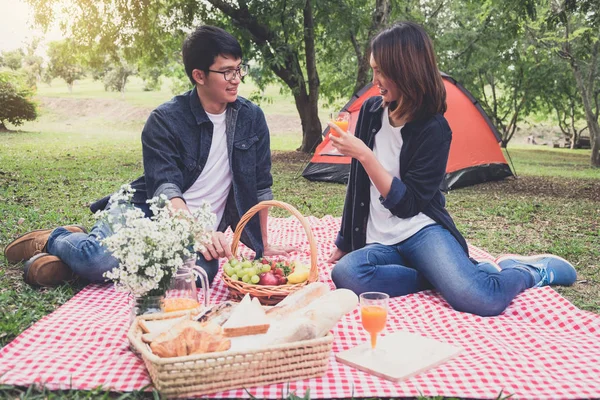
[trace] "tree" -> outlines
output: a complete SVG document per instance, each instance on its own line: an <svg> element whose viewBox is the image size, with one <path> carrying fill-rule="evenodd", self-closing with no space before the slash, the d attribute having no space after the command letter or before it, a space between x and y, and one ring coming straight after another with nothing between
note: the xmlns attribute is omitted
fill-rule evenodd
<svg viewBox="0 0 600 400"><path fill-rule="evenodd" d="M21 68L23 60L24 54L23 49L17 49L10 51L2 51L2 63L1 65L15 71Z"/></svg>
<svg viewBox="0 0 600 400"><path fill-rule="evenodd" d="M530 37L526 34L524 21L532 11L529 2L488 0L483 2L466 0L462 2L449 4L431 24L437 33L436 42L441 69L449 72L474 94L499 130L502 136L502 146L505 148L516 132L518 125L531 112L540 107L541 99L544 94L545 81L551 67L537 51Z"/></svg>
<svg viewBox="0 0 600 400"><path fill-rule="evenodd" d="M579 93L575 79L568 65L561 60L557 55L550 53L549 57L551 64L556 68L549 77L548 91L544 97L548 114L554 113L556 117L558 126L563 134L570 139L570 149L575 148L582 132L588 129L585 119L581 97Z"/></svg>
<svg viewBox="0 0 600 400"><path fill-rule="evenodd" d="M83 77L84 75L84 70L81 64L80 58L78 56L79 51L74 41L68 39L61 41L56 41L49 43L47 54L49 58L49 71L52 76L62 78L67 84L69 92L72 92L73 85L74 81Z"/></svg>
<svg viewBox="0 0 600 400"><path fill-rule="evenodd" d="M22 76L16 73L9 71L0 71L0 131L7 131L6 122L18 126L27 120L33 120L37 117L37 113L35 103L31 100L32 94L31 89L27 87Z"/></svg>
<svg viewBox="0 0 600 400"><path fill-rule="evenodd" d="M600 12L600 1L596 0L579 1L577 2L565 0L550 0L542 3L545 18L538 23L532 21L530 25L532 30L536 32L540 44L551 49L568 64L572 72L582 102L591 144L591 166L600 167L600 127L599 123L600 107L600 59Z"/></svg>
<svg viewBox="0 0 600 400"><path fill-rule="evenodd" d="M179 54L180 44L188 31L201 23L217 25L230 30L240 41L247 59L256 61L257 68L252 75L260 87L276 80L283 82L294 98L302 124L303 138L300 150L310 152L321 140L321 124L318 117L318 102L321 91L321 77L318 72L324 62L342 66L346 70L349 61L356 69L358 64L356 57L339 59L340 52L335 48L336 43L348 43L350 36L346 33L347 41L340 41L336 32L347 23L347 15L343 13L322 12L324 3L313 0L261 0L232 2L223 0L210 0L199 2L192 0L140 2L130 2L125 6L117 5L114 0L79 0L66 9L69 14L69 20L65 22L66 28L76 41L81 44L95 43L108 53L116 48L125 49L125 58L132 63L143 57L145 65L172 65L173 54ZM52 17L53 6L63 0L27 0L37 12L36 21L47 25ZM390 4L392 0L344 0L352 11L357 5L370 16L376 4ZM368 26L359 26L362 50L369 41ZM339 86L327 85L325 90L335 92L352 90L356 85L355 81L349 86ZM357 76L355 68L351 76ZM337 53L337 59L331 55Z"/></svg>
<svg viewBox="0 0 600 400"><path fill-rule="evenodd" d="M22 68L25 73L27 77L27 82L29 86L33 87L37 87L37 81L41 79L43 73L43 69L42 65L44 61L42 57L35 54L39 44L40 40L36 38L26 47L26 51L23 57Z"/></svg>

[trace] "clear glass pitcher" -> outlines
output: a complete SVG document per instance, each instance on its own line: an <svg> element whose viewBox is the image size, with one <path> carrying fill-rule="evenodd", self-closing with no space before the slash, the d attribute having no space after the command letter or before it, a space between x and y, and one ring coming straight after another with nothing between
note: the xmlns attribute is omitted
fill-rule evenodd
<svg viewBox="0 0 600 400"><path fill-rule="evenodd" d="M195 309L201 306L198 300L198 294L196 284L196 278L200 278L202 287L203 301L204 308L208 307L209 301L209 290L208 277L205 270L195 264L196 258L194 257L185 261L183 266L179 268L177 272L172 279L171 284L165 295L163 302L163 308L164 312L178 311L182 310Z"/></svg>

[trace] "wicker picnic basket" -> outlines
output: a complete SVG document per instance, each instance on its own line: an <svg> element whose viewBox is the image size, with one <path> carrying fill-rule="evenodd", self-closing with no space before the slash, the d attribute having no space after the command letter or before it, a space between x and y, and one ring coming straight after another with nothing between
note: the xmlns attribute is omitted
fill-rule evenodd
<svg viewBox="0 0 600 400"><path fill-rule="evenodd" d="M247 388L285 382L291 382L320 376L328 370L329 355L332 349L333 337L331 333L321 338L284 344L275 345L253 350L219 352L169 358L162 358L153 354L148 345L141 340L143 333L138 323L139 319L152 320L179 317L182 313L161 313L136 317L128 332L128 338L133 349L143 359L155 388L167 397L209 394L237 388Z"/></svg>
<svg viewBox="0 0 600 400"><path fill-rule="evenodd" d="M244 228L248 221L258 212L263 209L270 207L278 207L286 210L296 217L303 226L307 236L310 248L310 272L307 280L301 283L273 286L249 284L242 281L233 281L227 274L223 273L223 279L230 291L231 296L238 299L248 294L259 299L260 303L266 305L274 305L278 303L291 293L310 283L318 281L317 250L316 243L309 223L296 208L286 203L274 200L260 202L248 210L241 218L234 233L231 248L232 254L237 255L237 250L241 235Z"/></svg>

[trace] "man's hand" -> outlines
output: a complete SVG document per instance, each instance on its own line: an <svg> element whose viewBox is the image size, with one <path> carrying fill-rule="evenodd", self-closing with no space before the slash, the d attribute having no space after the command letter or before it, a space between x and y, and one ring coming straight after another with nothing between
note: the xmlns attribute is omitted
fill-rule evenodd
<svg viewBox="0 0 600 400"><path fill-rule="evenodd" d="M335 247L327 261L329 263L334 263L334 264L346 254L348 254L337 247Z"/></svg>
<svg viewBox="0 0 600 400"><path fill-rule="evenodd" d="M202 251L201 253L207 261L223 257L232 258L231 245L225 237L224 233L216 231L212 232L212 243L208 244L205 244L206 250Z"/></svg>
<svg viewBox="0 0 600 400"><path fill-rule="evenodd" d="M263 254L265 256L280 256L289 257L291 251L292 252L297 251L299 250L295 247L291 246L279 246L271 245L267 244L264 249Z"/></svg>

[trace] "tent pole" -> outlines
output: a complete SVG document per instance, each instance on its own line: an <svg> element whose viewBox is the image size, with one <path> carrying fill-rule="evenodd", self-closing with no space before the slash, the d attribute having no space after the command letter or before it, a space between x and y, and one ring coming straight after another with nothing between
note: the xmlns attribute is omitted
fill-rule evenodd
<svg viewBox="0 0 600 400"><path fill-rule="evenodd" d="M508 147L505 147L505 150L512 168L512 170L514 174L515 178L519 179L518 178L518 176L516 170L512 161L512 159L508 151Z"/></svg>
<svg viewBox="0 0 600 400"><path fill-rule="evenodd" d="M300 175L308 163L316 148L319 142L315 141L310 151L308 152L306 157L298 170L295 175L294 178L295 179L299 178Z"/></svg>

